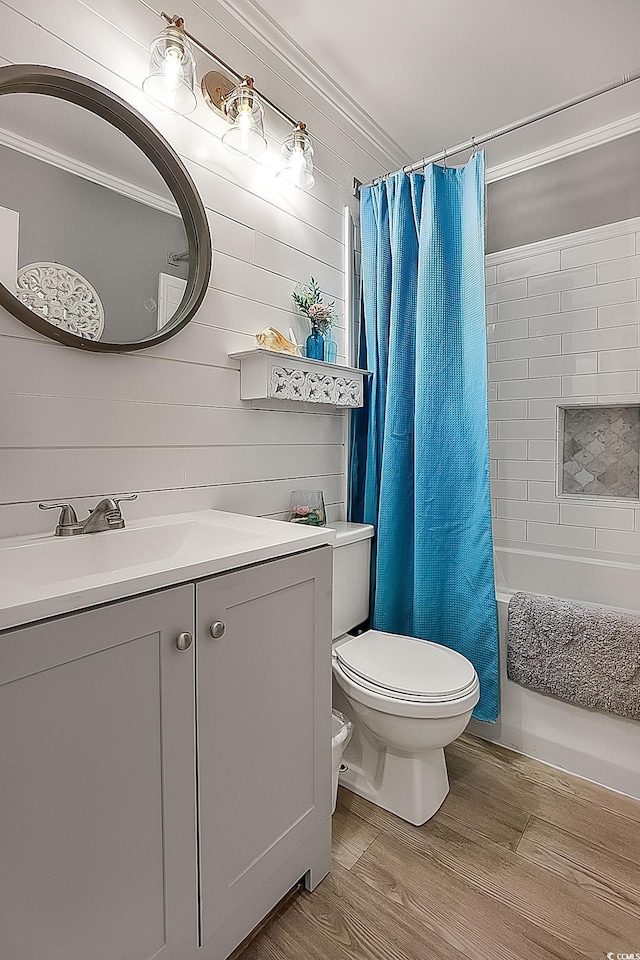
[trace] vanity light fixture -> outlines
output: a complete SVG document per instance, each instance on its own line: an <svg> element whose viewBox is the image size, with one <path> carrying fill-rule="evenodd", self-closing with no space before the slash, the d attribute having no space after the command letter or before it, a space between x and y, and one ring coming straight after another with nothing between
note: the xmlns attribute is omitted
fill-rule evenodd
<svg viewBox="0 0 640 960"><path fill-rule="evenodd" d="M204 53L217 63L225 73L210 70L202 79L201 88L206 104L226 119L229 125L222 137L222 142L230 151L256 158L268 148L264 132L264 104L294 128L281 147L288 164L277 175L280 180L304 190L310 190L316 181L313 172L313 146L305 124L294 120L272 101L255 89L252 78L238 73L184 28L184 19L164 13L160 14L168 26L152 44L150 73L143 84L143 90L151 100L168 107L178 113L188 113L196 106L193 90L195 63L191 45Z"/></svg>
<svg viewBox="0 0 640 960"><path fill-rule="evenodd" d="M227 149L252 157L257 157L266 151L268 145L264 135L264 109L258 97L253 88L253 78L245 77L234 89L228 98L223 102L223 108L230 125L222 137L222 143Z"/></svg>
<svg viewBox="0 0 640 960"><path fill-rule="evenodd" d="M142 85L143 91L151 101L181 115L186 115L194 110L197 102L194 90L194 82L196 62L191 45L184 32L184 22L182 18L176 17L170 19L166 27L153 41L150 48L150 65L149 72Z"/></svg>
<svg viewBox="0 0 640 960"><path fill-rule="evenodd" d="M306 132L306 125L300 122L283 143L282 152L287 161L287 165L276 174L279 180L305 190L311 189L315 183L315 178L313 172L313 148L310 137Z"/></svg>

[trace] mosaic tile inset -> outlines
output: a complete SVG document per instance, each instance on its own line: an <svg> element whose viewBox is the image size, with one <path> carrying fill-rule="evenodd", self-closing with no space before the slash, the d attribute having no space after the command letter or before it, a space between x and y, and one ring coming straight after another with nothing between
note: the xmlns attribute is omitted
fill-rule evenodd
<svg viewBox="0 0 640 960"><path fill-rule="evenodd" d="M562 493L638 499L640 495L640 407L633 406L566 408L564 414Z"/></svg>

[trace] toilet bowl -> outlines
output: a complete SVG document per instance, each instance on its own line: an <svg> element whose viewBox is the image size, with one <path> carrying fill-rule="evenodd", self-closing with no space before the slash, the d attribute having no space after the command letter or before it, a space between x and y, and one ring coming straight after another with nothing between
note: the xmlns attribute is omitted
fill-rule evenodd
<svg viewBox="0 0 640 960"><path fill-rule="evenodd" d="M354 725L353 737L343 757L347 769L340 774L340 783L353 792L415 825L421 825L438 811L449 790L444 748L463 732L479 699L479 681L473 665L462 654L430 641L372 630L353 636L345 632L355 626L354 617L366 618L370 548L373 528L367 525L337 524L334 551L334 639L332 657L334 684L334 705L349 717ZM353 590L366 590L365 601L358 609ZM348 569L343 566L340 547L352 547L344 556ZM353 550L357 543L364 548L361 556Z"/></svg>

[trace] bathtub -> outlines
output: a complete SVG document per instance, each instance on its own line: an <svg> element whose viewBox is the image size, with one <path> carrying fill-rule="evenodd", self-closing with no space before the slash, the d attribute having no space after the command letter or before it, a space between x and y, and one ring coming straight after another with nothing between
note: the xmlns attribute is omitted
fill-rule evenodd
<svg viewBox="0 0 640 960"><path fill-rule="evenodd" d="M628 609L640 610L640 564L628 561L633 558L605 560L497 547L495 560L498 609L501 675L501 715L497 723L493 724L472 720L467 731L481 738L495 742L621 792L640 799L640 723L579 707L527 689L508 680L506 676L506 639L508 603L512 593L522 590Z"/></svg>

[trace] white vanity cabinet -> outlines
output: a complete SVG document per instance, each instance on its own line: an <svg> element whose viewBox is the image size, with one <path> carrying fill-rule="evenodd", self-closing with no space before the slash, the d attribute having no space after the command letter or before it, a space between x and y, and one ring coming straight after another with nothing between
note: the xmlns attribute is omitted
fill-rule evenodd
<svg viewBox="0 0 640 960"><path fill-rule="evenodd" d="M330 851L330 723L331 547L319 548L0 634L0 958L20 960L223 960L303 874L310 889L328 872Z"/></svg>
<svg viewBox="0 0 640 960"><path fill-rule="evenodd" d="M0 638L0 957L16 960L183 960L197 948L197 912L194 697L194 645L178 651L175 640L184 631L193 633L194 585L188 585L12 631Z"/></svg>

